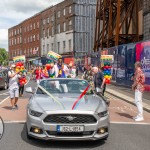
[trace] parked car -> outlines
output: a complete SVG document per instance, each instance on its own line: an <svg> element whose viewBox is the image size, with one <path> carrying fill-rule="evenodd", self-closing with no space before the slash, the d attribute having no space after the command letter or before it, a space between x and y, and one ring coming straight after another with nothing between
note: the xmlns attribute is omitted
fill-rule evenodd
<svg viewBox="0 0 150 150"><path fill-rule="evenodd" d="M109 115L108 108L102 97L95 94L90 87L87 81L79 79L72 79L68 78L62 79L56 78L58 79L45 79L41 81L36 89L34 90L30 87L26 88L26 92L34 94L30 98L27 107L27 124L26 122L27 130L27 135L28 139L37 138L47 140L107 140L109 133Z"/></svg>
<svg viewBox="0 0 150 150"><path fill-rule="evenodd" d="M8 89L9 82L8 79L8 75L7 70L0 70L0 88L3 88L4 90Z"/></svg>

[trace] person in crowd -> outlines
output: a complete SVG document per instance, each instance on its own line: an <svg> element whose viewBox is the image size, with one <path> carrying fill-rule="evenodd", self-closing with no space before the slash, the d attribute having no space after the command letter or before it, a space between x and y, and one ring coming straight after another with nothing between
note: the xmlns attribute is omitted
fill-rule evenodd
<svg viewBox="0 0 150 150"><path fill-rule="evenodd" d="M49 77L52 78L56 78L58 76L56 74L58 71L57 65L54 64L54 62L51 62L50 67L51 67L48 71Z"/></svg>
<svg viewBox="0 0 150 150"><path fill-rule="evenodd" d="M18 105L17 105L19 94L18 77L19 78L20 77L19 72L16 72L16 68L15 64L12 64L11 66L11 70L8 71L9 83L9 93L11 100L12 110L15 111L13 110L18 109Z"/></svg>
<svg viewBox="0 0 150 150"><path fill-rule="evenodd" d="M20 72L19 74L20 76L18 80L19 88L19 96L22 97L24 92L24 88L26 77L26 73L24 72Z"/></svg>
<svg viewBox="0 0 150 150"><path fill-rule="evenodd" d="M93 72L92 74L93 70L92 71L93 68L91 64L90 66L89 64L88 69L85 70L82 78L88 81L89 82L91 82L93 79Z"/></svg>
<svg viewBox="0 0 150 150"><path fill-rule="evenodd" d="M137 116L136 116L132 118L136 121L142 121L144 120L143 113L142 97L144 90L145 76L141 68L141 64L140 62L136 62L135 64L135 68L134 79L133 78L134 82L132 86L132 90L135 91L135 103L137 107L138 111Z"/></svg>
<svg viewBox="0 0 150 150"><path fill-rule="evenodd" d="M58 70L57 68L58 72L56 73L56 77L61 78L66 78L66 75L69 71L66 65L63 64L63 60L60 58L58 61L57 66Z"/></svg>
<svg viewBox="0 0 150 150"><path fill-rule="evenodd" d="M93 68L94 76L94 86L96 90L96 91L100 91L104 97L104 90L103 89L105 84L105 80L103 72L102 72L97 68L99 67L95 67Z"/></svg>
<svg viewBox="0 0 150 150"><path fill-rule="evenodd" d="M38 85L39 83L42 78L42 70L40 66L37 66L37 67L35 71L36 79Z"/></svg>
<svg viewBox="0 0 150 150"><path fill-rule="evenodd" d="M104 94L106 90L106 84L105 82L102 89L102 93L104 97ZM99 73L100 71L103 75L104 78L104 76L103 71L104 73L104 68L102 67L97 68L99 69Z"/></svg>

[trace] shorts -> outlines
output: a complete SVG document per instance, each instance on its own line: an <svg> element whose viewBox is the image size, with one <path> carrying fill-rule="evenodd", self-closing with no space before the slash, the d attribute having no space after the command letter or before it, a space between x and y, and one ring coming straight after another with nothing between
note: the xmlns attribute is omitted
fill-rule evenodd
<svg viewBox="0 0 150 150"><path fill-rule="evenodd" d="M9 90L9 94L11 99L16 97L17 99L19 96L19 89L18 88L14 88L14 89Z"/></svg>

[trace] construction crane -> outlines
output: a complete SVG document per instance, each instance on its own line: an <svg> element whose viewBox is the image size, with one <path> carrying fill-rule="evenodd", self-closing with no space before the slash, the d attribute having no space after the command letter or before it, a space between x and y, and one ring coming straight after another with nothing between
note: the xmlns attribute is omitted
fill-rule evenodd
<svg viewBox="0 0 150 150"><path fill-rule="evenodd" d="M100 50L101 49L107 48L115 46L122 44L125 44L139 41L139 2L142 2L142 0L97 0L96 19L95 37L94 50L95 52Z"/></svg>

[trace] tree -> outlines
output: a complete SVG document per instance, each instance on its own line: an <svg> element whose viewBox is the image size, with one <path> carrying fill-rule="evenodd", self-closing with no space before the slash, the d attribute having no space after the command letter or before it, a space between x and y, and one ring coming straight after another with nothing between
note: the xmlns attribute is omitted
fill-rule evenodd
<svg viewBox="0 0 150 150"><path fill-rule="evenodd" d="M0 65L4 65L4 66L8 65L8 51L7 53L6 49L2 48L0 48Z"/></svg>

